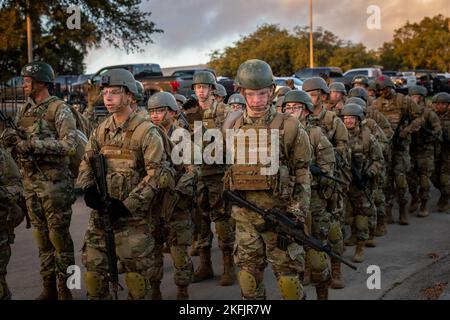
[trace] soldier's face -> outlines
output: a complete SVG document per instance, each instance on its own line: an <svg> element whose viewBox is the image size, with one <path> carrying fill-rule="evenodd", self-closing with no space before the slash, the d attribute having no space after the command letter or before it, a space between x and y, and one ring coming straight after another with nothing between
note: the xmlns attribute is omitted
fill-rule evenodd
<svg viewBox="0 0 450 320"><path fill-rule="evenodd" d="M206 84L195 84L194 86L194 90L195 94L200 102L205 102L210 97L211 87L210 85Z"/></svg>
<svg viewBox="0 0 450 320"><path fill-rule="evenodd" d="M411 98L416 104L421 104L422 100L422 96L418 95L412 95Z"/></svg>
<svg viewBox="0 0 450 320"><path fill-rule="evenodd" d="M357 87L362 88L366 89L366 85L365 85L361 83L354 83L353 88L359 88Z"/></svg>
<svg viewBox="0 0 450 320"><path fill-rule="evenodd" d="M269 88L263 88L265 89L253 90L249 89L245 89L243 93L246 99L248 108L250 109L250 111L258 114L266 111L270 102L270 98L273 94L273 90Z"/></svg>
<svg viewBox="0 0 450 320"><path fill-rule="evenodd" d="M216 95L214 95L214 99L218 102L221 103L219 102L223 102L224 98L220 96Z"/></svg>
<svg viewBox="0 0 450 320"><path fill-rule="evenodd" d="M300 116L302 112L305 108L304 104L300 103L292 102L285 104L285 112L292 115L292 116L296 117L296 118Z"/></svg>
<svg viewBox="0 0 450 320"><path fill-rule="evenodd" d="M341 92L333 91L331 91L330 94L330 101L335 103L340 101L343 95Z"/></svg>
<svg viewBox="0 0 450 320"><path fill-rule="evenodd" d="M167 108L159 108L155 109L150 109L149 112L151 120L154 124L158 125L162 123L166 119L168 112Z"/></svg>
<svg viewBox="0 0 450 320"><path fill-rule="evenodd" d="M346 128L350 130L355 128L358 120L359 119L355 116L344 116L343 119L344 119L344 123L346 127Z"/></svg>
<svg viewBox="0 0 450 320"><path fill-rule="evenodd" d="M240 104L231 104L231 108L234 112L235 111L243 110L243 106Z"/></svg>
<svg viewBox="0 0 450 320"><path fill-rule="evenodd" d="M392 96L392 89L389 87L387 87L378 91L380 97L387 99L391 98Z"/></svg>
<svg viewBox="0 0 450 320"><path fill-rule="evenodd" d="M450 104L446 103L438 102L440 103L434 103L433 105L435 109L438 113L445 113L449 108Z"/></svg>
<svg viewBox="0 0 450 320"><path fill-rule="evenodd" d="M323 96L322 91L318 90L314 90L312 91L308 91L309 96L310 95L313 105L316 106L321 105L324 100L326 99L326 95L324 95Z"/></svg>
<svg viewBox="0 0 450 320"><path fill-rule="evenodd" d="M36 92L40 92L42 89L46 88L45 84L43 83L38 82L34 81L33 80L31 77L25 76L23 78L23 88L25 97L29 97L33 98Z"/></svg>
<svg viewBox="0 0 450 320"><path fill-rule="evenodd" d="M130 106L133 99L132 93L127 93L123 87L117 86L110 86L112 87L107 87L102 90L102 93L104 104L107 109L109 113L116 113L122 111L125 107Z"/></svg>

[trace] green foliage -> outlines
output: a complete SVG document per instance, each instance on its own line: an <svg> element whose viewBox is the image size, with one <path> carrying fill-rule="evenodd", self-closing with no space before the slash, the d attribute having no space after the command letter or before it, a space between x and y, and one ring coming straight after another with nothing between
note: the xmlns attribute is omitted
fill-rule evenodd
<svg viewBox="0 0 450 320"><path fill-rule="evenodd" d="M5 71L0 75L3 80L19 73L21 68L27 61L26 18L26 12L29 12L32 24L34 57L35 60L44 60L53 66L57 74L80 74L85 70L83 59L89 48L98 47L106 43L129 52L139 51L140 45L154 42L151 37L153 33L163 32L150 21L151 12L141 12L139 7L142 0L121 0L117 1L107 0L51 0L43 1L5 0L0 2L0 68ZM70 30L67 26L67 19L73 14L67 12L67 8L72 5L79 5L81 15L81 28Z"/></svg>
<svg viewBox="0 0 450 320"><path fill-rule="evenodd" d="M394 39L390 42L385 42L382 47L377 50L368 50L362 43L345 42L329 31L318 28L313 32L314 46L314 62L316 66L334 66L341 67L344 71L352 68L367 67L375 65L381 65L387 70L411 69L420 68L435 69L446 71L450 70L450 48L449 19L440 15L431 18L427 17L418 23L406 23L402 28L395 30ZM256 58L264 60L270 64L275 75L283 76L290 75L299 69L309 66L309 28L297 26L290 32L275 24L266 24L257 28L255 32L242 38L231 46L221 50L212 51L209 64L218 74L233 77L239 65L247 59Z"/></svg>

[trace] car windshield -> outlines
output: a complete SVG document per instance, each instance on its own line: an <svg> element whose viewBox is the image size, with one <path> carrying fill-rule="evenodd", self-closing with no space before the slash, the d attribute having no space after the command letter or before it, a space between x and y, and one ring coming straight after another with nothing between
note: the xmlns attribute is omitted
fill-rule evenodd
<svg viewBox="0 0 450 320"><path fill-rule="evenodd" d="M196 72L193 70L178 70L180 71L175 71L172 75L176 77L185 76L189 76L194 74Z"/></svg>

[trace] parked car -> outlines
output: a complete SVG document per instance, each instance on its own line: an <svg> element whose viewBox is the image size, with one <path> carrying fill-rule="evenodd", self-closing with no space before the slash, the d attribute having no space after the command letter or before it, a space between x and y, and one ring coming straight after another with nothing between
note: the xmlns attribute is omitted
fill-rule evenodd
<svg viewBox="0 0 450 320"><path fill-rule="evenodd" d="M446 92L450 93L450 73L438 73L434 79L433 82L433 94L435 94L439 92Z"/></svg>
<svg viewBox="0 0 450 320"><path fill-rule="evenodd" d="M351 69L347 71L343 74L344 77L348 77L353 79L354 76L361 75L367 76L369 79L373 79L378 77L382 75L382 72L380 68L354 68L356 69Z"/></svg>
<svg viewBox="0 0 450 320"><path fill-rule="evenodd" d="M176 80L179 84L176 92L185 96L189 96L193 93L192 89L193 77L196 72L203 71L208 71L214 74L215 76L215 72L213 69L207 68L202 68L198 69L185 69L175 70L172 74L171 76L176 78L178 80Z"/></svg>
<svg viewBox="0 0 450 320"><path fill-rule="evenodd" d="M316 67L314 68L304 68L297 71L294 76L299 79L302 80L313 77L318 77L323 76L321 77L336 78L341 77L343 76L342 69L337 67Z"/></svg>
<svg viewBox="0 0 450 320"><path fill-rule="evenodd" d="M295 77L274 77L274 80L277 87L283 86L287 86L286 80L293 80L295 89L300 90L302 90L303 81Z"/></svg>

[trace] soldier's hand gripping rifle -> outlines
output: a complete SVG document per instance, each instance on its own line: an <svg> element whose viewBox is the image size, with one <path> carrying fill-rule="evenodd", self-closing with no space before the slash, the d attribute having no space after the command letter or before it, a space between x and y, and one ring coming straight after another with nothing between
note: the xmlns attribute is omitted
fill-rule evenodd
<svg viewBox="0 0 450 320"><path fill-rule="evenodd" d="M356 168L356 164L352 158L351 167L352 178L357 187L364 193L364 195L370 204L370 208L372 208L373 204L372 200L367 193L367 177L362 175L362 173Z"/></svg>
<svg viewBox="0 0 450 320"><path fill-rule="evenodd" d="M324 172L316 165L310 165L310 171L313 176L321 177L332 180L340 184L346 185L346 182L336 177L328 175L328 174Z"/></svg>
<svg viewBox="0 0 450 320"><path fill-rule="evenodd" d="M339 255L335 254L328 245L323 245L321 241L305 234L301 226L296 222L287 216L287 214L276 209L263 210L254 204L241 197L236 193L230 190L226 190L223 192L224 200L232 204L234 204L240 207L244 207L257 213L265 220L267 226L272 229L277 235L285 238L289 241L305 245L315 250L324 252L330 257L338 260L354 270L357 270L357 267L344 259Z"/></svg>
<svg viewBox="0 0 450 320"><path fill-rule="evenodd" d="M114 299L118 301L118 288L123 289L120 285L118 276L116 248L113 226L109 213L107 211L110 206L110 198L107 190L106 173L106 162L103 154L95 154L90 157L90 162L95 178L98 191L100 195L99 215L103 221L103 225L105 230L106 242L106 249L108 261L109 278L114 295Z"/></svg>

